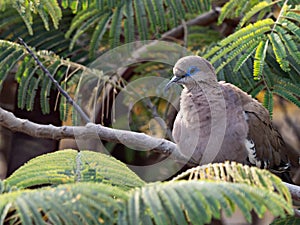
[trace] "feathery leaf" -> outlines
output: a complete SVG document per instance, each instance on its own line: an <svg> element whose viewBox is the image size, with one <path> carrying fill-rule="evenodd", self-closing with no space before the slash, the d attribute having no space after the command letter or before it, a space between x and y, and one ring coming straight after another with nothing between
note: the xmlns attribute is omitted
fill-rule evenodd
<svg viewBox="0 0 300 225"><path fill-rule="evenodd" d="M286 59L287 56L284 45L281 40L278 34L273 32L269 34L268 33L268 37L271 42L273 51L274 51L276 58L276 60L279 64L281 68L285 71L289 71L289 64L287 60Z"/></svg>
<svg viewBox="0 0 300 225"><path fill-rule="evenodd" d="M273 94L272 92L267 90L264 94L264 97L263 104L266 109L268 109L270 116L272 119L273 105L274 105L273 98Z"/></svg>
<svg viewBox="0 0 300 225"><path fill-rule="evenodd" d="M261 41L258 46L256 50L254 62L253 69L254 67L253 74L254 78L256 79L260 79L261 75L262 76L264 64L265 64L265 59L268 46L269 40L265 41Z"/></svg>
<svg viewBox="0 0 300 225"><path fill-rule="evenodd" d="M241 27L252 17L257 13L262 10L275 4L281 0L277 0L279 1L270 2L264 1L260 2L253 7L252 7L250 11L245 14L245 15L241 20L238 26Z"/></svg>
<svg viewBox="0 0 300 225"><path fill-rule="evenodd" d="M124 5L120 6L118 6L115 10L112 17L111 25L109 33L110 44L111 48L114 48L118 46L119 44L120 37L121 31L121 27L122 13L122 9Z"/></svg>
<svg viewBox="0 0 300 225"><path fill-rule="evenodd" d="M79 153L75 150L64 150L40 156L31 160L12 174L6 181L10 186L16 186L21 189L39 185L55 185L67 183L73 183L77 181L75 179L76 157ZM108 184L119 187L125 190L143 185L145 183L124 164L114 158L100 153L88 151L81 151L81 165L80 172L82 175L82 181L96 182Z"/></svg>
<svg viewBox="0 0 300 225"><path fill-rule="evenodd" d="M134 6L136 18L137 25L138 27L138 31L140 35L142 40L146 40L148 36L148 29L146 17L146 13L145 9L144 2L139 0L134 0Z"/></svg>

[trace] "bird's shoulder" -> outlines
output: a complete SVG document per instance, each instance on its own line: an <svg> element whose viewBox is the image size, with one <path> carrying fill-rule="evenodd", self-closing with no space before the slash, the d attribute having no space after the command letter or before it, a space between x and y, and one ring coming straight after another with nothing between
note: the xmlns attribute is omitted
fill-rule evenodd
<svg viewBox="0 0 300 225"><path fill-rule="evenodd" d="M253 114L262 122L269 125L271 123L270 116L268 111L261 103L246 92L242 90L236 86L230 83L227 83L223 81L222 81L218 83L222 86L225 91L225 93L229 91L230 90L234 92L239 97L240 103L243 109L246 113L250 113Z"/></svg>

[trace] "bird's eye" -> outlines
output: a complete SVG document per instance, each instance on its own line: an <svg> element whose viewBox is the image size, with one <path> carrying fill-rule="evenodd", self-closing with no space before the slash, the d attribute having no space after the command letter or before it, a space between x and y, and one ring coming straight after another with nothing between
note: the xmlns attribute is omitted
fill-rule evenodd
<svg viewBox="0 0 300 225"><path fill-rule="evenodd" d="M191 76L195 74L196 72L200 71L198 67L194 66L193 66L189 67L189 68L186 74L184 75L188 76Z"/></svg>

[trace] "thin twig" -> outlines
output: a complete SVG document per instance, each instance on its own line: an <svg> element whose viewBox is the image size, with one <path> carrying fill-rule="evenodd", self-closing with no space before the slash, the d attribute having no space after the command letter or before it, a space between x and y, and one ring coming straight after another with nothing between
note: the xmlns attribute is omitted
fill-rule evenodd
<svg viewBox="0 0 300 225"><path fill-rule="evenodd" d="M48 70L40 61L37 57L30 49L26 43L24 42L22 38L19 38L20 43L25 47L28 52L35 60L38 65L49 78L54 84L60 93L66 98L67 102L67 103L71 104L74 108L80 115L85 122L85 123L89 123L90 121L89 117L87 115L81 108L71 97L59 84L51 74Z"/></svg>

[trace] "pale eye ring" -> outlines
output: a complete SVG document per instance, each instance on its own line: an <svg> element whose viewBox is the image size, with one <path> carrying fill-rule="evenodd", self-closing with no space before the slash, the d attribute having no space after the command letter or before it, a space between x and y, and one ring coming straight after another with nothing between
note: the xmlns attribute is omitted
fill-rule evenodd
<svg viewBox="0 0 300 225"><path fill-rule="evenodd" d="M195 74L195 73L200 71L200 69L198 67L194 66L190 66L186 74L184 75L188 76L191 76Z"/></svg>

